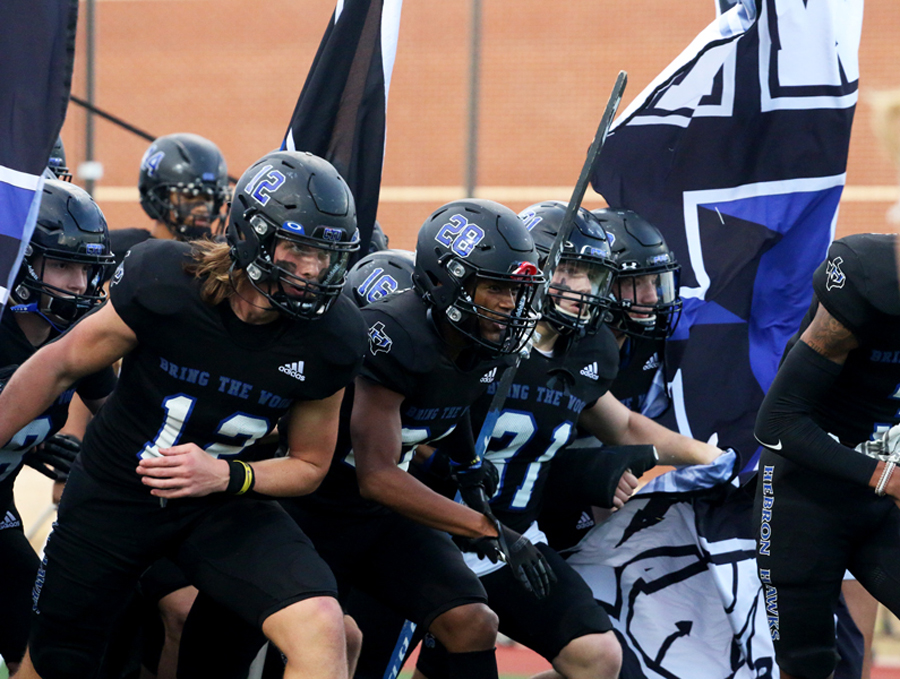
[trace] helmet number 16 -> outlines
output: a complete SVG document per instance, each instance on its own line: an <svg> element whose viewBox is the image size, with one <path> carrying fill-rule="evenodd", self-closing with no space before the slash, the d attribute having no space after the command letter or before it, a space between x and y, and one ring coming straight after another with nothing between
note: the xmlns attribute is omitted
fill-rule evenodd
<svg viewBox="0 0 900 679"><path fill-rule="evenodd" d="M470 223L464 216L457 214L451 217L448 223L444 224L435 237L438 242L447 247L461 257L466 258L485 237L485 231L475 224Z"/></svg>

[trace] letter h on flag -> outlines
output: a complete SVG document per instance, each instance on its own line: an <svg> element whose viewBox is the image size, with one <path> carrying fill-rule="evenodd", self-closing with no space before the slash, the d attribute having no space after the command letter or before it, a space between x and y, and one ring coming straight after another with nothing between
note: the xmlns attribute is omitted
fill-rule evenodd
<svg viewBox="0 0 900 679"><path fill-rule="evenodd" d="M78 5L78 0L29 0L0 3L0 137L0 305L5 305L14 279L33 231L38 212L43 181L42 175L64 120L71 86Z"/></svg>
<svg viewBox="0 0 900 679"><path fill-rule="evenodd" d="M399 30L402 0L339 0L323 38L295 108L282 148L287 150L308 151L329 160L346 180L356 202L362 256L366 253L376 218L380 189L385 140L386 107Z"/></svg>
<svg viewBox="0 0 900 679"><path fill-rule="evenodd" d="M756 412L773 379L786 342L797 329L811 299L811 273L824 258L833 233L845 177L851 126L858 92L858 54L864 1L810 2L803 0L740 0L717 17L630 105L613 127L593 177L593 186L614 207L634 210L660 229L682 266L681 293L685 301L683 317L667 350L674 405L663 421L702 441L717 433L720 443L739 449L744 464L755 464L759 448L752 435Z"/></svg>

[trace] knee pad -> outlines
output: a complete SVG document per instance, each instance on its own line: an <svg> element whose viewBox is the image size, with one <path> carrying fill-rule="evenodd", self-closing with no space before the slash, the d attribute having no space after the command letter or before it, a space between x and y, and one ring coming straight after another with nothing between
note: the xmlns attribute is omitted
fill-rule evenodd
<svg viewBox="0 0 900 679"><path fill-rule="evenodd" d="M32 663L37 673L44 679L76 679L95 676L99 669L107 642L101 635L75 632L63 623L55 623L45 616L37 615L32 617L32 626L29 642L29 651Z"/></svg>
<svg viewBox="0 0 900 679"><path fill-rule="evenodd" d="M59 646L55 647L44 645L30 647L31 660L36 672L44 679L83 679L87 677L95 676L99 668L99 654L85 648L63 647Z"/></svg>
<svg viewBox="0 0 900 679"><path fill-rule="evenodd" d="M416 667L422 674L430 679L448 679L447 664L447 651L433 635L427 633L422 642L417 662Z"/></svg>
<svg viewBox="0 0 900 679"><path fill-rule="evenodd" d="M826 679L832 675L839 660L837 653L832 649L823 649L802 653L791 654L787 657L783 657L776 652L776 659L780 669L798 679Z"/></svg>

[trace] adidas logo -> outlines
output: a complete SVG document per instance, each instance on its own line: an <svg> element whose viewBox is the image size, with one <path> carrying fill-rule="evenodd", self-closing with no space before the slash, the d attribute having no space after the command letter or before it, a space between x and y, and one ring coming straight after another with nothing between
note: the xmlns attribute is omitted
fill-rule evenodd
<svg viewBox="0 0 900 679"><path fill-rule="evenodd" d="M486 374L480 379L480 382L485 383L492 383L496 377L497 369L498 368L494 367Z"/></svg>
<svg viewBox="0 0 900 679"><path fill-rule="evenodd" d="M11 511L8 511L0 524L0 530L20 527L21 523Z"/></svg>
<svg viewBox="0 0 900 679"><path fill-rule="evenodd" d="M285 364L279 367L278 370L301 381L305 381L306 377L303 373L304 369L304 361L298 361Z"/></svg>
<svg viewBox="0 0 900 679"><path fill-rule="evenodd" d="M643 371L655 370L659 368L661 363L660 362L659 355L655 353L654 355L649 358L643 367Z"/></svg>
<svg viewBox="0 0 900 679"><path fill-rule="evenodd" d="M594 362L581 369L580 374L585 376L595 381L599 379L597 362Z"/></svg>
<svg viewBox="0 0 900 679"><path fill-rule="evenodd" d="M577 530L584 530L593 527L595 524L594 518L586 512L582 512L581 516L578 521L576 527Z"/></svg>

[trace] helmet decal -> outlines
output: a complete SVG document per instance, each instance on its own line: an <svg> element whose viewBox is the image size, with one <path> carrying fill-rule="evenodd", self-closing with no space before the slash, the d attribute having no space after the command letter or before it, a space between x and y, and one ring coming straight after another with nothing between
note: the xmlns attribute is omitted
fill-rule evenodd
<svg viewBox="0 0 900 679"><path fill-rule="evenodd" d="M470 223L465 217L459 214L455 214L450 219L438 232L435 237L436 241L449 248L460 257L466 258L472 251L485 237L485 233L483 229L475 224Z"/></svg>
<svg viewBox="0 0 900 679"><path fill-rule="evenodd" d="M297 234L305 235L305 231L303 225L295 222L290 221L286 221L282 223L282 228Z"/></svg>
<svg viewBox="0 0 900 679"><path fill-rule="evenodd" d="M244 188L244 192L251 196L260 204L264 206L269 202L271 196L286 180L285 175L278 170L274 170L272 165L266 165L258 171L256 175ZM264 175L266 181L260 181Z"/></svg>

